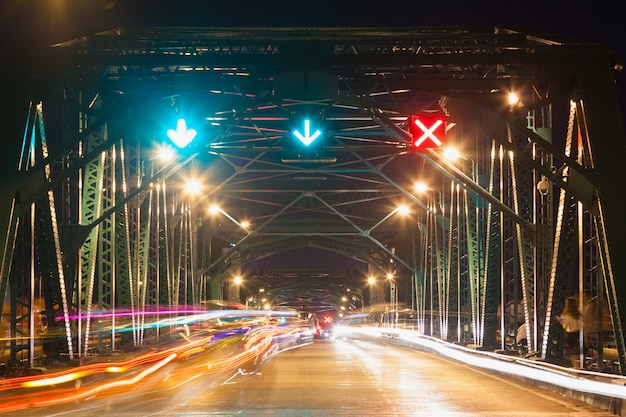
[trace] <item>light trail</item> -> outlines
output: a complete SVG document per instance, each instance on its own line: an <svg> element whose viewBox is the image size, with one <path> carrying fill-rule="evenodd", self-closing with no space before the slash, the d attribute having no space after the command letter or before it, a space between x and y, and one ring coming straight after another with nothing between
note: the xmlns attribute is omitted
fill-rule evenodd
<svg viewBox="0 0 626 417"><path fill-rule="evenodd" d="M2 381L0 388L0 414L30 408L47 406L128 393L123 388L132 386L134 391L141 391L143 386L150 386L156 389L167 389L204 374L233 370L237 371L248 363L255 363L268 357L285 338L297 338L301 329L297 324L265 324L255 316L263 316L268 319L268 312L238 311L236 316L234 312L228 312L221 314L208 313L211 318L219 317L223 319L245 318L239 321L228 322L225 330L220 328L191 333L187 327L181 335L183 342L175 346L143 354L129 360L116 363L103 362L86 365L62 372L45 375L22 377ZM234 350L217 358L211 359L205 355L219 340L223 346L231 344ZM90 376L99 377L106 376L106 382L97 383L95 379L84 379ZM156 376L161 369L165 372L165 376ZM175 363L179 363L180 367L170 367ZM73 387L67 384L76 381ZM282 311L275 316L283 316ZM238 340L242 342L233 345Z"/></svg>
<svg viewBox="0 0 626 417"><path fill-rule="evenodd" d="M491 352L479 351L456 345L425 336L409 330L399 329L393 329L394 337L401 339L431 350L451 359L477 367L546 383L572 390L618 398L626 399L626 377L615 375L585 372L578 372L569 368L564 368L549 364L545 364L520 358L509 357ZM384 339L382 332L391 330L377 327L339 326L337 330L337 337L360 334L380 339ZM589 378L592 373L597 378L610 379L610 383Z"/></svg>

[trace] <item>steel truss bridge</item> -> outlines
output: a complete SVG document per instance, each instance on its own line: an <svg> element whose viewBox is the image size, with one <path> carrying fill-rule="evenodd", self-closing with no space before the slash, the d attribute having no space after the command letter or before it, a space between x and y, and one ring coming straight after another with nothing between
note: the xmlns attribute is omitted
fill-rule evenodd
<svg viewBox="0 0 626 417"><path fill-rule="evenodd" d="M0 67L4 148L0 202L0 286L4 297L3 329L11 361L34 356L38 310L45 310L50 333L59 335L46 352L77 359L102 340L102 312L124 312L133 326L124 342L142 346L155 336L150 321L157 310L202 306L206 300L224 300L230 280L254 261L297 248L318 248L366 263L370 276L393 274L400 300L415 314L418 331L447 340L497 350L518 349L515 332L523 324L523 351L550 362L562 362L567 356L566 335L559 317L571 298L584 313L584 366L600 370L608 365L626 375L623 327L626 295L626 225L622 178L626 177L625 140L617 96L616 73L621 69L606 46L502 27L325 28L174 28L116 28L47 47L25 47L3 51ZM463 158L451 162L440 148L415 149L408 124L412 115L443 115L447 120L446 144L458 148ZM155 155L180 116L197 131L197 138L167 162ZM307 119L322 136L304 148L293 133ZM116 348L116 315L108 316L108 348ZM203 183L199 195L184 191L182 184L192 177ZM425 194L414 189L417 180L429 185ZM519 95L518 103L507 102L510 91ZM410 210L404 217L399 214L400 203ZM212 204L220 206L215 215L207 213Z"/></svg>

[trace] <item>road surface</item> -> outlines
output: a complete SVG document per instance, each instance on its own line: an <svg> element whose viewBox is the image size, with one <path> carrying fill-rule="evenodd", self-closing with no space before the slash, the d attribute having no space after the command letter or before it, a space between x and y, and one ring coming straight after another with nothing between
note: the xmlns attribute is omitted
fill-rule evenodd
<svg viewBox="0 0 626 417"><path fill-rule="evenodd" d="M491 417L517 416L562 417L606 417L615 415L561 395L448 360L435 354L363 340L316 340L312 343L283 351L257 367L215 375L198 377L190 372L185 380L174 385L152 384L147 390L129 386L114 396L103 398L97 397L73 403L16 412L10 416L114 416L118 417L135 416L224 416L341 417L350 416ZM167 379L168 371L163 371L159 378ZM183 362L175 368L185 367Z"/></svg>

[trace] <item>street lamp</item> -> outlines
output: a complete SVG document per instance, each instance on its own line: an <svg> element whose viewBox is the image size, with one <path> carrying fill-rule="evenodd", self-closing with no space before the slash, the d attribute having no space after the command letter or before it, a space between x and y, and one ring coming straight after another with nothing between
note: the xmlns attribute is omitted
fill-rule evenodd
<svg viewBox="0 0 626 417"><path fill-rule="evenodd" d="M397 327L398 314L397 307L398 301L398 297L396 285L394 279L394 273L387 273L387 279L390 285L390 312L393 316L393 327Z"/></svg>
<svg viewBox="0 0 626 417"><path fill-rule="evenodd" d="M479 178L476 161L468 156L464 155L455 148L453 147L446 147L443 151L444 158L448 161L452 163L461 160L461 164L467 163L467 162L471 163L471 170L470 175L467 175L465 167L462 167L461 172L475 184L479 187ZM469 187L473 189L476 194L476 198L478 198L478 193L475 187Z"/></svg>
<svg viewBox="0 0 626 417"><path fill-rule="evenodd" d="M230 247L229 251L233 250L241 244L246 238L250 236L250 229L249 231L250 223L247 221L243 221L239 222L229 214L217 205L213 203L208 209L208 214L212 216L219 214L221 214L245 232L245 236L241 237L238 241L234 243L230 243ZM230 252L227 252L222 254L218 260L212 260L213 264L224 258ZM213 284L219 286L224 284L224 280L219 282L216 282ZM211 237L209 237L209 242L211 241ZM222 290L219 291L223 294Z"/></svg>
<svg viewBox="0 0 626 417"><path fill-rule="evenodd" d="M370 239L373 243L377 245L384 251L393 259L400 263L408 269L412 271L412 267L403 260L395 255L395 253L391 251L383 244L379 241L373 237L372 232L379 226L395 214L400 213L404 215L408 214L410 211L408 207L404 205L399 205L393 210L385 216L369 229L361 231L361 235Z"/></svg>
<svg viewBox="0 0 626 417"><path fill-rule="evenodd" d="M200 182L194 179L191 179L185 183L185 190L187 194L191 196L193 195L197 195L201 190L202 186Z"/></svg>
<svg viewBox="0 0 626 417"><path fill-rule="evenodd" d="M202 189L202 185L197 179L188 179L184 185L184 190L187 198L185 202L186 206L183 213L184 219L182 226L188 230L185 252L186 256L187 268L184 268L184 292L185 304L189 303L187 296L188 292L187 290L191 285L192 302L196 303L196 297L199 304L201 296L195 297L195 293L199 286L196 286L196 272L195 268L197 264L195 257L197 256L195 248L195 242L197 242L197 231L198 221L193 222L192 198L200 193ZM189 276L187 271L191 271Z"/></svg>
<svg viewBox="0 0 626 417"><path fill-rule="evenodd" d="M414 183L414 190L419 194L426 195L427 199L426 210L432 214L436 216L438 210L437 205L431 198L431 193L437 193L439 200L439 210L445 215L445 208L443 200L441 191L432 188L425 183L417 181L419 182Z"/></svg>
<svg viewBox="0 0 626 417"><path fill-rule="evenodd" d="M241 286L243 282L243 278L240 276L238 275L234 277L233 282L235 286L236 290L236 302L239 303L240 301L240 294Z"/></svg>
<svg viewBox="0 0 626 417"><path fill-rule="evenodd" d="M520 99L518 95L514 92L509 92L507 99L508 99L509 108L510 110L514 110L520 103Z"/></svg>
<svg viewBox="0 0 626 417"><path fill-rule="evenodd" d="M368 277L369 290L370 298L370 306L372 306L374 302L374 293L373 293L375 282L376 284L376 280L374 276L369 276L371 277Z"/></svg>
<svg viewBox="0 0 626 417"><path fill-rule="evenodd" d="M214 215L218 213L220 213L223 215L235 224L245 231L249 233L248 227L249 228L250 227L250 223L249 222L244 220L240 222L238 221L225 211L217 205L211 205L208 211L210 215Z"/></svg>
<svg viewBox="0 0 626 417"><path fill-rule="evenodd" d="M399 205L368 230L366 231L367 235L370 235L372 231L383 223L388 219L394 215L394 214L399 213L404 215L408 214L410 210L407 206L403 205Z"/></svg>
<svg viewBox="0 0 626 417"><path fill-rule="evenodd" d="M167 146L159 146L156 152L156 157L159 161L164 162L168 162L174 159L175 155L174 151L171 147Z"/></svg>

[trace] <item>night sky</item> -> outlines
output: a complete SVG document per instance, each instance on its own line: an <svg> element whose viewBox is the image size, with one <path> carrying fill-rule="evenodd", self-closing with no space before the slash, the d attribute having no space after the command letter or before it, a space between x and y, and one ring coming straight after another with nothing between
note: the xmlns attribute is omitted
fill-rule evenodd
<svg viewBox="0 0 626 417"><path fill-rule="evenodd" d="M5 45L24 44L51 44L117 26L136 26L287 27L310 26L357 27L466 26L506 26L525 27L540 33L556 34L582 41L602 43L610 47L621 62L626 61L626 18L615 2L607 0L525 0L514 1L402 0L389 1L341 0L219 0L20 0L0 0L0 40ZM622 90L620 98L626 98ZM626 106L626 99L621 102Z"/></svg>
<svg viewBox="0 0 626 417"><path fill-rule="evenodd" d="M516 1L450 1L398 0L394 1L290 0L239 0L235 1L191 0L162 1L158 0L1 0L0 5L0 29L3 42L61 40L113 26L214 26L221 27L244 26L266 27L272 26L358 26L395 27L420 26L526 26L545 33L556 33L584 40L606 43L617 51L624 51L626 28L623 14L609 0L591 1L572 0Z"/></svg>

